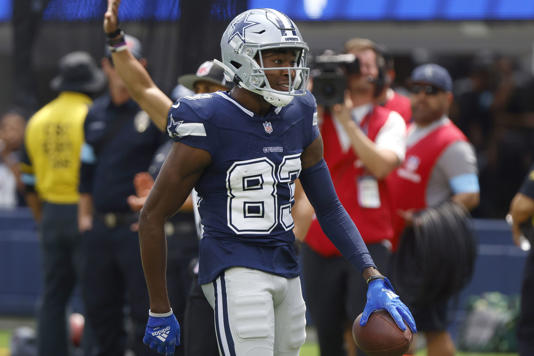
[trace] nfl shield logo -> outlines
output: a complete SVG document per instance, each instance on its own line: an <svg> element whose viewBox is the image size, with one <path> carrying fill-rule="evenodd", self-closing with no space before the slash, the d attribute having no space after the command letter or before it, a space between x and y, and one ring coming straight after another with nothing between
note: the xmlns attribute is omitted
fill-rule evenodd
<svg viewBox="0 0 534 356"><path fill-rule="evenodd" d="M273 128L271 122L267 121L265 121L264 123L263 121L263 126L266 133L271 134L273 132Z"/></svg>

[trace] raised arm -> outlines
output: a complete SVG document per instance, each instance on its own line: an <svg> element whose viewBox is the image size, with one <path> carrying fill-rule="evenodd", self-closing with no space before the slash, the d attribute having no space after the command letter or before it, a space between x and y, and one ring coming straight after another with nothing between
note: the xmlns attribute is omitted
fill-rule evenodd
<svg viewBox="0 0 534 356"><path fill-rule="evenodd" d="M108 0L108 7L105 14L103 27L108 39L108 43L112 49L112 59L117 72L126 85L131 96L150 117L154 123L161 131L165 131L168 112L172 104L172 100L168 97L157 87L144 67L129 51L124 40L124 34L119 30L118 23L118 11L120 0Z"/></svg>

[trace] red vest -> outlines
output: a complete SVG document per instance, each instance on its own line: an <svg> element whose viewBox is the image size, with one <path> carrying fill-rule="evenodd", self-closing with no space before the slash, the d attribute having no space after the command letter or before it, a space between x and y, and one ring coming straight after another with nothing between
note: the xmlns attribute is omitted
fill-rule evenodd
<svg viewBox="0 0 534 356"><path fill-rule="evenodd" d="M341 202L358 228L366 243L372 243L392 238L393 234L391 223L391 208L389 194L384 181L378 181L379 192L381 205L377 208L362 208L358 202L358 178L366 174L366 169L359 164L357 168L358 158L351 147L344 153L332 118L328 113L325 113L321 133L324 143L324 158L328 165L336 191ZM324 256L336 256L341 254L323 232L317 220L314 219L306 236L305 242L315 251ZM376 105L373 110L362 119L362 126L367 126L367 135L373 142L379 131L386 122L391 111Z"/></svg>
<svg viewBox="0 0 534 356"><path fill-rule="evenodd" d="M412 115L411 102L409 98L398 93L394 91L394 95L391 99L387 100L383 107L396 112L399 113L404 120L407 125L411 121Z"/></svg>
<svg viewBox="0 0 534 356"><path fill-rule="evenodd" d="M457 141L467 141L466 137L451 121L439 127L432 131L411 147L407 148L406 157L402 165L396 169L393 173L388 176L387 180L391 195L393 210L392 214L394 230L393 249L396 250L400 236L404 227L404 219L398 214L398 210L420 210L426 208L426 192L431 173L438 159L444 150L451 144Z"/></svg>

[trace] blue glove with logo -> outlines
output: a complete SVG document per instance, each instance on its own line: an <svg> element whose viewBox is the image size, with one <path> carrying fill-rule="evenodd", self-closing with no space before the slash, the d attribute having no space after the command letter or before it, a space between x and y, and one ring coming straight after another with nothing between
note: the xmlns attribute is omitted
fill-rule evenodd
<svg viewBox="0 0 534 356"><path fill-rule="evenodd" d="M399 296L395 293L389 280L386 277L373 279L369 282L367 294L367 302L366 304L360 320L360 325L363 326L367 323L368 319L373 312L380 309L385 309L392 317L399 328L404 331L406 328L405 321L413 333L417 332L414 319L408 307L400 300Z"/></svg>
<svg viewBox="0 0 534 356"><path fill-rule="evenodd" d="M180 326L172 310L167 313L160 314L149 312L149 317L145 331L145 334L143 338L143 343L159 353L169 356L174 355L175 347L180 344Z"/></svg>

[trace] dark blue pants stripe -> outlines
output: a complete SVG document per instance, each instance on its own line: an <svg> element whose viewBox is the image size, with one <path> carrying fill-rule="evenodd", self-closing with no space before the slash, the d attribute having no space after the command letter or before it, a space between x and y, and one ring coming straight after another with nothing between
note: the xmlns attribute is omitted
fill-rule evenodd
<svg viewBox="0 0 534 356"><path fill-rule="evenodd" d="M228 313L227 298L226 292L225 275L223 271L220 278L221 284L221 295L223 307L223 311L224 325L226 335L226 339L228 343L228 347L230 352L230 356L236 356L235 350L235 346L233 340L232 334L230 329Z"/></svg>
<svg viewBox="0 0 534 356"><path fill-rule="evenodd" d="M218 314L219 316L218 303L218 297L219 299L217 288L217 283L216 279L213 283L215 301L214 306L215 306L214 315L216 334L217 341L221 355L224 355L224 349L222 345L222 342L219 330L219 321Z"/></svg>

